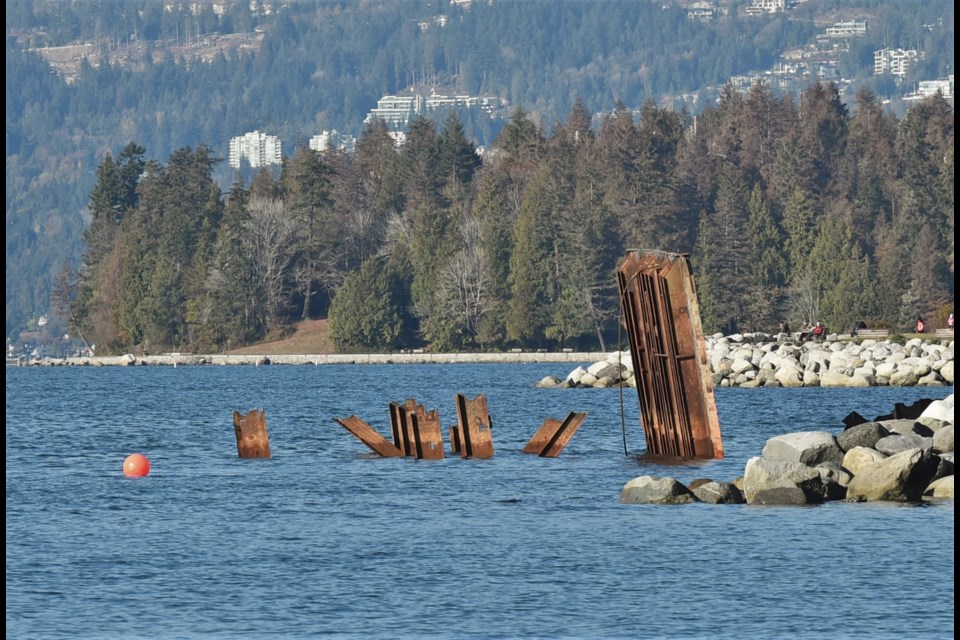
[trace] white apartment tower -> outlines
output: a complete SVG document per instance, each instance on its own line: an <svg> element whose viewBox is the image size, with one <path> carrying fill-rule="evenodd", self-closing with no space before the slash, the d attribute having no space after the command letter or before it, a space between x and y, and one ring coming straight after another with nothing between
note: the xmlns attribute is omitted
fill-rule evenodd
<svg viewBox="0 0 960 640"><path fill-rule="evenodd" d="M240 136L231 138L229 152L229 163L231 167L239 169L241 165L241 160L246 159L250 167L255 168L268 165L282 163L282 153L281 142L277 137L257 131L253 131Z"/></svg>
<svg viewBox="0 0 960 640"><path fill-rule="evenodd" d="M874 75L882 75L888 72L893 75L902 78L907 74L909 70L916 61L923 58L924 54L915 50L893 49L887 48L874 52Z"/></svg>

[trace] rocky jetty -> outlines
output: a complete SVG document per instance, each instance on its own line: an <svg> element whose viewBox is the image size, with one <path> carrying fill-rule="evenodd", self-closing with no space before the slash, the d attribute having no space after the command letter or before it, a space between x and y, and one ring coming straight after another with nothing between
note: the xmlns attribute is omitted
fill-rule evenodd
<svg viewBox="0 0 960 640"><path fill-rule="evenodd" d="M696 502L762 505L806 505L835 500L862 501L924 502L954 499L954 397L952 393L947 398L930 402L917 419L880 419L851 424L838 436L826 431L810 431L790 433L768 439L760 456L748 459L742 476L729 482L701 479L686 486L672 478L638 477L626 483L621 492L621 503L654 504L682 504Z"/></svg>
<svg viewBox="0 0 960 640"><path fill-rule="evenodd" d="M822 342L778 339L765 334L749 334L725 336L718 334L706 339L707 356L714 385L718 387L798 387L945 386L954 384L954 340L912 339L902 344L888 339L880 340L870 339L856 340L833 337ZM572 388L595 387L636 386L630 352L614 352L586 367L580 366L569 373L565 379L549 376L539 381L535 386Z"/></svg>

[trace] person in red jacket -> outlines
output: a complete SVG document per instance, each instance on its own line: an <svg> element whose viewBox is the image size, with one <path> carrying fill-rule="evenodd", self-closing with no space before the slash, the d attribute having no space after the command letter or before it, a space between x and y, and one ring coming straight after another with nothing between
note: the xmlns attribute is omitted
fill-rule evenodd
<svg viewBox="0 0 960 640"><path fill-rule="evenodd" d="M818 320L812 330L813 337L815 341L819 341L823 339L825 331L824 325Z"/></svg>
<svg viewBox="0 0 960 640"><path fill-rule="evenodd" d="M916 324L916 332L919 333L924 333L925 327L924 321L923 321L922 317L918 317Z"/></svg>

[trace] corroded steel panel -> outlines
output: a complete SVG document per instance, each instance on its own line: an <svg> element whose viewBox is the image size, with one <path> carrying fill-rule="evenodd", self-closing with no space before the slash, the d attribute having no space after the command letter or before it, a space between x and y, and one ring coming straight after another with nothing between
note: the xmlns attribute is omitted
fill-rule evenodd
<svg viewBox="0 0 960 640"><path fill-rule="evenodd" d="M624 320L636 377L642 424L649 454L688 458L722 458L723 450L718 416L700 318L700 309L687 255L655 251L635 251L629 253L618 268L618 279Z"/></svg>
<svg viewBox="0 0 960 640"><path fill-rule="evenodd" d="M403 405L396 403L390 403L390 416L395 446L407 456L422 459L440 459L444 458L442 428L437 410L428 411L414 400L409 398Z"/></svg>
<svg viewBox="0 0 960 640"><path fill-rule="evenodd" d="M254 409L244 416L237 411L232 412L239 458L267 458L271 457L266 421L264 411Z"/></svg>
<svg viewBox="0 0 960 640"><path fill-rule="evenodd" d="M544 457L558 457L571 438L587 416L585 412L571 412L563 422L548 417L521 452Z"/></svg>
<svg viewBox="0 0 960 640"><path fill-rule="evenodd" d="M463 394L456 394L455 399L458 423L456 434L458 441L452 444L455 452L459 452L462 457L489 458L494 454L492 439L492 422L489 415L485 396L479 395L473 400L467 399Z"/></svg>
<svg viewBox="0 0 960 640"><path fill-rule="evenodd" d="M399 457L403 455L402 451L385 439L373 428L358 417L354 415L344 418L335 418L334 420L346 429L372 450L381 456L386 457Z"/></svg>

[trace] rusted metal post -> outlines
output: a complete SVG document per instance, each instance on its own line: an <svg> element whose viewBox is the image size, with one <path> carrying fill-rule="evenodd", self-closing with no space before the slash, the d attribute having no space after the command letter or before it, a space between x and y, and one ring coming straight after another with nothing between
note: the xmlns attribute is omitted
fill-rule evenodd
<svg viewBox="0 0 960 640"><path fill-rule="evenodd" d="M239 457L244 458L267 458L271 457L266 421L264 411L254 409L244 416L237 411L232 412Z"/></svg>
<svg viewBox="0 0 960 640"><path fill-rule="evenodd" d="M524 453L537 455L541 457L558 457L587 416L587 413L579 412L571 412L562 422L551 418L547 418L522 451Z"/></svg>
<svg viewBox="0 0 960 640"><path fill-rule="evenodd" d="M368 424L355 415L344 418L334 418L335 421L356 437L373 451L383 457L399 457L403 456L403 452L384 438L374 429Z"/></svg>
<svg viewBox="0 0 960 640"><path fill-rule="evenodd" d="M460 453L462 457L491 458L494 453L492 439L492 422L489 415L485 396L479 395L471 401L461 394L456 394L455 398L458 423L456 430L457 443L452 442L455 452ZM453 438L453 429L451 433Z"/></svg>
<svg viewBox="0 0 960 640"><path fill-rule="evenodd" d="M648 453L679 458L723 458L723 449L718 415L700 320L700 309L687 255L657 251L632 251L617 269L623 314L636 378L641 417Z"/></svg>

